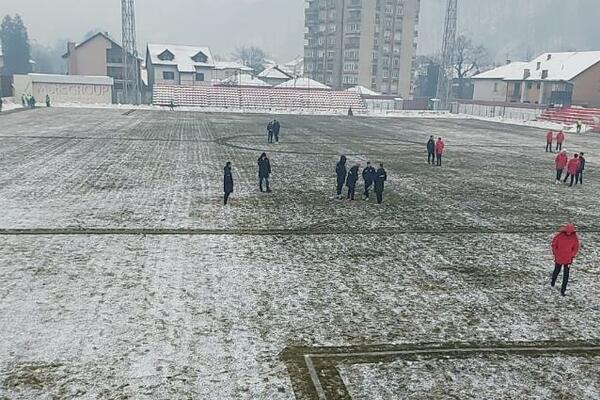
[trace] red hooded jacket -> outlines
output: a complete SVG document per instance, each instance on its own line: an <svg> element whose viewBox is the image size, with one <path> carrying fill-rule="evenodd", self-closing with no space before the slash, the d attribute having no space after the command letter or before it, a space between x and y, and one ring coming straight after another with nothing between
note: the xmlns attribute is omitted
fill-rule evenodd
<svg viewBox="0 0 600 400"><path fill-rule="evenodd" d="M445 146L444 142L442 140L438 140L436 143L435 150L436 150L436 154L441 155L443 155Z"/></svg>
<svg viewBox="0 0 600 400"><path fill-rule="evenodd" d="M562 144L564 142L565 138L565 136L563 132L559 132L557 135L556 139L557 143Z"/></svg>
<svg viewBox="0 0 600 400"><path fill-rule="evenodd" d="M568 161L568 157L565 152L561 152L556 156L555 161L556 169L559 170L563 170L567 165Z"/></svg>
<svg viewBox="0 0 600 400"><path fill-rule="evenodd" d="M553 131L548 131L546 136L547 142L548 143L552 143L553 139Z"/></svg>
<svg viewBox="0 0 600 400"><path fill-rule="evenodd" d="M580 161L577 155L576 156L576 157L572 159L568 162L567 169L568 173L571 175L575 175L577 174L579 169Z"/></svg>
<svg viewBox="0 0 600 400"><path fill-rule="evenodd" d="M555 236L552 241L552 250L556 263L560 265L571 265L579 250L580 246L579 238L576 233L575 226L572 224L568 224L563 227L560 230Z"/></svg>

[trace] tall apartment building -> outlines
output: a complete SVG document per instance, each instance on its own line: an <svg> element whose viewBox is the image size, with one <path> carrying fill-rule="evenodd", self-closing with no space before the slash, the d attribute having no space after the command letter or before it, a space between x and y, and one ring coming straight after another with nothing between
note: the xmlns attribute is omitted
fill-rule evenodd
<svg viewBox="0 0 600 400"><path fill-rule="evenodd" d="M382 93L407 98L411 97L418 21L420 5L420 0L307 0L305 15L305 38L304 71L306 76L339 89L343 89L360 85Z"/></svg>

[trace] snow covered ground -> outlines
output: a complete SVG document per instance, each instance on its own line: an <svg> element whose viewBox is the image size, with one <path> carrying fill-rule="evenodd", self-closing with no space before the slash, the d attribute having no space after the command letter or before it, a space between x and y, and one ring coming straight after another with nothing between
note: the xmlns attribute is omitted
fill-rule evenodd
<svg viewBox="0 0 600 400"><path fill-rule="evenodd" d="M566 146L570 151L586 151L588 164L585 186L571 189L553 184L553 156L544 152L544 130L467 119L367 118L280 116L283 143L268 145L263 131L270 115L216 114L139 110L128 114L118 109L42 108L0 116L0 343L0 398L295 399L295 386L279 353L293 346L355 346L383 344L598 341L600 329L600 228L599 137L568 135ZM446 390L459 398L513 398L531 394L540 398L560 398L558 368L576 375L567 383L577 398L593 398L599 389L593 379L595 356L530 359L501 355L487 358L404 361L338 366L350 394L356 399L445 398ZM350 162L384 162L389 175L384 206L362 201L351 203L333 200L334 166L340 154L348 155ZM552 264L548 245L554 230L570 219L582 230L583 250L573 269L573 283L565 299L547 283ZM443 169L427 166L424 143L429 135L446 137L448 151ZM256 158L266 150L273 164L272 195L257 193ZM236 187L230 209L221 206L222 166L232 160ZM491 374L498 374L496 387L485 385ZM298 392L299 399L314 398Z"/></svg>

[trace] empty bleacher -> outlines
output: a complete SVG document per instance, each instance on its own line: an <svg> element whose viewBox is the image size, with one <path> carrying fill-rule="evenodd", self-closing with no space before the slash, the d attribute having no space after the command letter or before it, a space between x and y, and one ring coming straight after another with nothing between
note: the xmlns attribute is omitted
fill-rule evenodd
<svg viewBox="0 0 600 400"><path fill-rule="evenodd" d="M239 86L189 86L155 85L153 89L153 105L167 106L172 102L179 107L196 107L218 109L269 111L310 112L321 112L346 113L350 107L356 113L367 113L366 105L360 94L343 91L309 89L275 88L249 87Z"/></svg>
<svg viewBox="0 0 600 400"><path fill-rule="evenodd" d="M542 113L538 118L540 120L548 121L567 124L574 124L578 121L582 121L586 126L591 127L593 131L600 132L600 109L577 107L565 107L561 108L549 108Z"/></svg>

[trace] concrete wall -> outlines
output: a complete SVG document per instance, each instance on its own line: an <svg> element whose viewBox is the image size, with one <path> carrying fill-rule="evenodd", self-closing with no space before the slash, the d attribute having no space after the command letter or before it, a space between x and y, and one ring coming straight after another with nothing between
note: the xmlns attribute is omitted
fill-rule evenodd
<svg viewBox="0 0 600 400"><path fill-rule="evenodd" d="M507 98L507 83L501 80L485 79L474 79L474 91L473 100L480 101L492 101L505 102ZM497 84L497 89L498 90L494 91L495 84Z"/></svg>
<svg viewBox="0 0 600 400"><path fill-rule="evenodd" d="M600 63L597 64L578 76L572 81L574 86L573 89L573 96L572 103L575 105L579 105L593 107L600 107Z"/></svg>
<svg viewBox="0 0 600 400"><path fill-rule="evenodd" d="M86 82L86 77L68 76L69 81L61 82L42 82L43 78L36 78L29 75L14 75L14 83L15 98L19 102L23 94L34 96L39 104L44 103L46 95L50 95L52 103L56 104L61 103L102 104L112 104L112 79L110 83L102 84L94 84Z"/></svg>

